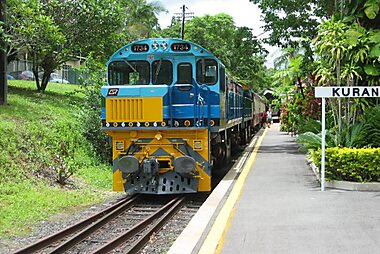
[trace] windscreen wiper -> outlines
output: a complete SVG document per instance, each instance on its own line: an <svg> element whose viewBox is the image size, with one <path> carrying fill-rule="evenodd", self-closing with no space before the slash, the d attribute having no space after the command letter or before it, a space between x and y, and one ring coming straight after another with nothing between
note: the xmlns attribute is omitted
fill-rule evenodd
<svg viewBox="0 0 380 254"><path fill-rule="evenodd" d="M132 72L137 72L137 71L127 60L123 59L124 62L128 64L127 65L134 71Z"/></svg>
<svg viewBox="0 0 380 254"><path fill-rule="evenodd" d="M204 69L206 69L205 64L205 60L203 56L201 60L202 65L201 70L201 76L202 78L201 79L203 84L205 81L205 74L206 70Z"/></svg>

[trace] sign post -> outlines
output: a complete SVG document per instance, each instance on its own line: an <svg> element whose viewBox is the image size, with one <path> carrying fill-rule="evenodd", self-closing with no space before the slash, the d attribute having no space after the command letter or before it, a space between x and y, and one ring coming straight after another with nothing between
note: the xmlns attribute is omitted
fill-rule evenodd
<svg viewBox="0 0 380 254"><path fill-rule="evenodd" d="M353 97L380 97L380 87L315 87L315 98L322 98L322 142L321 146L322 151L321 160L321 191L325 191L325 136L326 132L325 127L325 115L326 111L325 108L326 102L326 98L330 98Z"/></svg>
<svg viewBox="0 0 380 254"><path fill-rule="evenodd" d="M325 191L325 136L326 132L325 127L325 112L326 98L324 97L322 97L322 142L321 146L322 146L321 165L321 191Z"/></svg>

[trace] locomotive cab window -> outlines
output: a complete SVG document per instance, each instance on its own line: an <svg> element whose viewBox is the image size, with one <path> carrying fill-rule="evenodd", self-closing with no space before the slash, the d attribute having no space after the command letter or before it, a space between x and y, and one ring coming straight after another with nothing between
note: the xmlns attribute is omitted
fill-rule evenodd
<svg viewBox="0 0 380 254"><path fill-rule="evenodd" d="M149 63L146 61L116 61L110 63L108 67L108 80L110 85L145 85L149 84Z"/></svg>
<svg viewBox="0 0 380 254"><path fill-rule="evenodd" d="M152 63L152 80L153 84L165 84L169 85L172 84L173 80L173 66L171 62L167 60L161 60L163 59L155 61Z"/></svg>
<svg viewBox="0 0 380 254"><path fill-rule="evenodd" d="M203 58L197 62L197 82L201 84L205 84L212 85L216 83L218 78L217 71L217 63L215 60L211 59L205 59Z"/></svg>
<svg viewBox="0 0 380 254"><path fill-rule="evenodd" d="M220 67L220 90L224 92L226 88L226 82L225 69L224 67Z"/></svg>
<svg viewBox="0 0 380 254"><path fill-rule="evenodd" d="M177 82L179 84L192 84L192 65L189 63L182 63L178 65L177 74L178 79Z"/></svg>

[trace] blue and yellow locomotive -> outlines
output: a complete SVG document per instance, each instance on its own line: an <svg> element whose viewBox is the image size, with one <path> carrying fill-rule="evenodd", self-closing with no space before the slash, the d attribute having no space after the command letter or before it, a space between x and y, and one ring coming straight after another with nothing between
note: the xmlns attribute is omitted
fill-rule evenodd
<svg viewBox="0 0 380 254"><path fill-rule="evenodd" d="M265 109L262 99L251 90L239 84L226 74L224 65L209 51L194 43L178 39L146 39L129 44L116 51L107 63L107 86L103 86L101 91L104 98L102 110L102 129L112 137L113 155L113 190L118 191L157 194L168 194L206 192L211 190L212 169L229 161L233 149L243 143L247 142L253 130L260 122L259 116Z"/></svg>

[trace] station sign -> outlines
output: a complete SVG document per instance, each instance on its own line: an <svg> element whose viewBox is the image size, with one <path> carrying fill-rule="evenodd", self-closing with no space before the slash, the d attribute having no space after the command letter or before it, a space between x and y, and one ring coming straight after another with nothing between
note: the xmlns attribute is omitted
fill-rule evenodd
<svg viewBox="0 0 380 254"><path fill-rule="evenodd" d="M355 86L349 87L351 86L346 86L344 87L315 87L315 97L318 98L322 98L343 97L379 97L380 95L380 87L361 87Z"/></svg>
<svg viewBox="0 0 380 254"><path fill-rule="evenodd" d="M331 98L354 97L380 97L380 87L376 86L372 87L355 87L346 86L344 87L315 87L315 98L322 98L322 127L321 158L321 191L325 191L325 155L326 139L325 141L326 133L326 98Z"/></svg>

